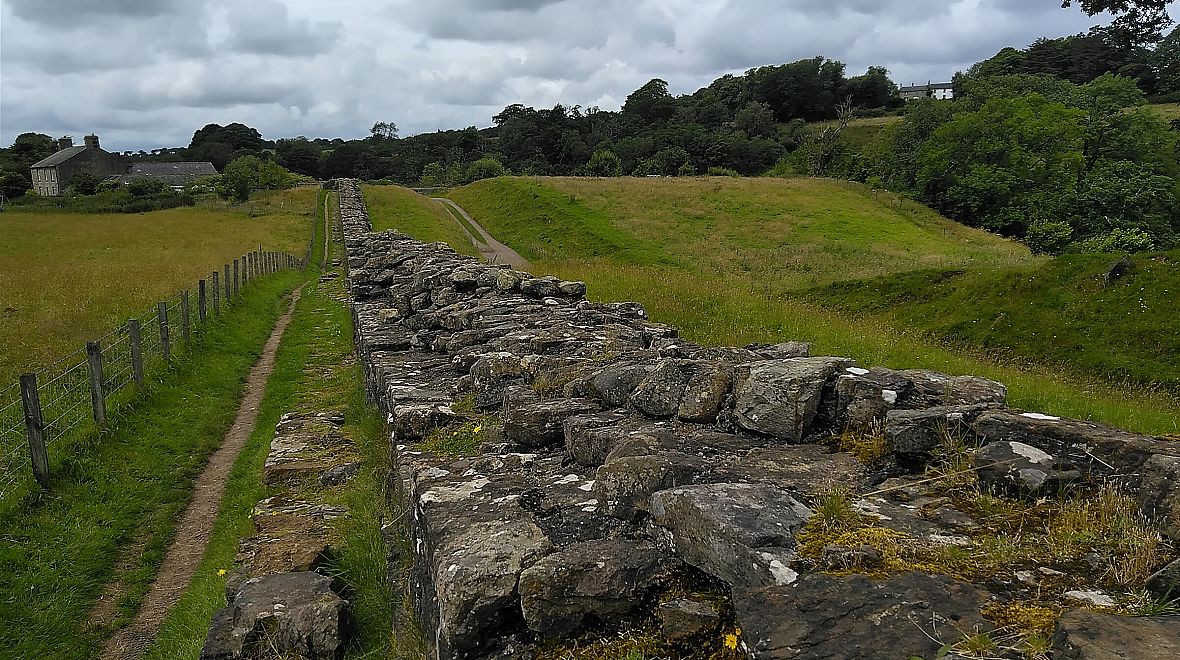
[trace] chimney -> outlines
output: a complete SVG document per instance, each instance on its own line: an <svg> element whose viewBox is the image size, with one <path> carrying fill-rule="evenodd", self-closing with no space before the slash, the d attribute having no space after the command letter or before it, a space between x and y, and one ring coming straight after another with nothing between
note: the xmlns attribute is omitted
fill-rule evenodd
<svg viewBox="0 0 1180 660"><path fill-rule="evenodd" d="M58 139L58 152L69 148L73 146L73 138L70 136L63 136Z"/></svg>
<svg viewBox="0 0 1180 660"><path fill-rule="evenodd" d="M86 148L91 150L95 150L99 149L99 140L98 136L92 134L84 136L84 141Z"/></svg>

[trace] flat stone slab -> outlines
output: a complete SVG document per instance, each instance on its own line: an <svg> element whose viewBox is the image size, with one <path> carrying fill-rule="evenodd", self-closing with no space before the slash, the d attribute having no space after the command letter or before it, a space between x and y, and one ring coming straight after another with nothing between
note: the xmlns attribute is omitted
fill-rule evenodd
<svg viewBox="0 0 1180 660"><path fill-rule="evenodd" d="M1136 617L1120 616L1081 609L1075 609L1064 613L1057 623L1053 641L1053 660L1153 660L1180 657L1180 616Z"/></svg>
<svg viewBox="0 0 1180 660"><path fill-rule="evenodd" d="M811 515L811 511L784 491L764 484L712 484L672 488L652 495L651 511L654 522L666 530L668 544L685 562L720 578L735 588L769 585L789 585L799 577L789 566L794 557L795 537Z"/></svg>
<svg viewBox="0 0 1180 660"><path fill-rule="evenodd" d="M934 658L943 646L961 641L965 634L990 631L992 627L979 612L989 601L988 594L974 586L945 577L910 573L879 581L858 575L844 576L813 574L804 576L790 586L775 586L735 593L735 608L742 639L741 646L752 660L835 658L851 660L889 660L915 657Z"/></svg>
<svg viewBox="0 0 1180 660"><path fill-rule="evenodd" d="M264 483L272 485L317 481L323 472L337 465L349 462L353 457L351 450L354 443L339 431L343 418L339 413L321 413L311 414L287 413L280 419L263 468Z"/></svg>

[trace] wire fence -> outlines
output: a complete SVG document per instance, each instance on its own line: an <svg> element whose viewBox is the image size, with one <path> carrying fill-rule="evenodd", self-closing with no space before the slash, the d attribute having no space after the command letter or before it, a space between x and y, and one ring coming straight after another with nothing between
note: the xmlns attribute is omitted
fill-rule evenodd
<svg viewBox="0 0 1180 660"><path fill-rule="evenodd" d="M48 488L48 447L60 444L83 428L106 427L107 407L114 396L118 402L133 395L133 390L145 387L145 377L169 362L176 349L200 335L207 323L217 318L212 303L212 277L201 281L207 292L203 313L200 298L186 290L100 337L93 343L23 377L19 382L0 385L0 499L6 498L28 480L33 479ZM220 276L226 269L239 275L233 295L225 296L226 282L221 282L219 313L223 316L238 299L244 285L263 275L289 269L305 269L308 257L259 250L239 258L217 271ZM193 291L201 291L201 282Z"/></svg>

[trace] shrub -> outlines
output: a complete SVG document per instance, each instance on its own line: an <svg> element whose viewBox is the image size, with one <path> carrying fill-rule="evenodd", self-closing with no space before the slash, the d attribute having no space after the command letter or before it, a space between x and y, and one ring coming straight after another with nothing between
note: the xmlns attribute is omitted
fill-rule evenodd
<svg viewBox="0 0 1180 660"><path fill-rule="evenodd" d="M498 161L489 157L484 157L469 164L465 170L463 178L468 183L480 180L499 177L507 174L505 167Z"/></svg>
<svg viewBox="0 0 1180 660"><path fill-rule="evenodd" d="M1034 253L1053 255L1060 255L1072 239L1073 231L1069 223L1061 221L1035 221L1029 227L1025 239L1026 243Z"/></svg>
<svg viewBox="0 0 1180 660"><path fill-rule="evenodd" d="M1103 236L1096 237L1075 243L1069 246L1069 251L1085 253L1129 253L1149 251L1155 247L1152 237L1144 230L1131 228L1133 229L1115 229Z"/></svg>
<svg viewBox="0 0 1180 660"><path fill-rule="evenodd" d="M611 150L601 149L594 152L585 167L585 171L588 176L607 177L613 177L620 176L622 172L621 158Z"/></svg>
<svg viewBox="0 0 1180 660"><path fill-rule="evenodd" d="M723 167L710 167L707 171L708 176L737 177L743 176L735 170Z"/></svg>

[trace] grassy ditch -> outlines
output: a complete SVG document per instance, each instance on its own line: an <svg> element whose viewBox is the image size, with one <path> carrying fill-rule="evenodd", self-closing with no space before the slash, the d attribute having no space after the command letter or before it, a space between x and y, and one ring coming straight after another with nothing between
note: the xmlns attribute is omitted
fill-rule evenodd
<svg viewBox="0 0 1180 660"><path fill-rule="evenodd" d="M255 533L250 513L257 501L281 491L263 485L262 471L276 423L284 412L343 411L345 420L342 432L353 440L363 467L346 486L330 489L313 488L296 494L311 500L348 506L350 513L339 525L334 546L337 553L327 570L346 585L359 635L347 658L385 658L402 645L413 645L414 640L395 640L391 634L395 606L386 572L386 552L380 529L381 521L393 518L386 490L390 461L388 439L383 415L365 402L361 369L353 360L351 317L343 298L341 277L307 287L278 352L276 366L261 407L258 426L232 471L207 552L186 593L168 616L147 659L198 658L213 613L225 604L225 574L232 567L239 540Z"/></svg>
<svg viewBox="0 0 1180 660"><path fill-rule="evenodd" d="M0 620L0 647L13 657L92 658L111 629L129 622L148 588L174 532L174 523L188 502L193 481L232 423L245 379L286 304L282 295L294 288L305 275L288 271L254 280L237 303L196 338L190 351L177 351L172 368L154 372L147 395L117 410L106 433L90 433L50 450L52 487L46 491L27 489L23 496L0 503L0 599L4 612ZM103 626L88 628L89 614L106 584L115 579L121 584L112 620ZM120 559L132 547L139 552Z"/></svg>

